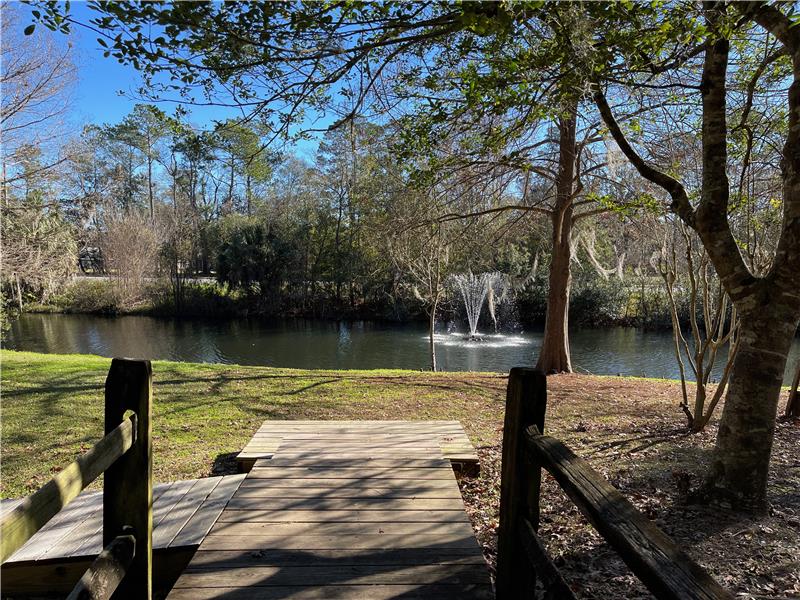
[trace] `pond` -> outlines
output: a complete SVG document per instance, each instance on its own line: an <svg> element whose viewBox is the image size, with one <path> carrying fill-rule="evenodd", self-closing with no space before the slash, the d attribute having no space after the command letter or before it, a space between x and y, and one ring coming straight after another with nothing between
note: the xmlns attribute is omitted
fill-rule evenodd
<svg viewBox="0 0 800 600"><path fill-rule="evenodd" d="M428 364L427 334L423 324L390 324L364 321L342 322L297 319L274 321L247 319L221 320L182 320L135 316L109 317L88 315L27 314L12 322L4 347L11 349L50 353L89 353L108 357L122 356L195 362L230 363L311 369L373 369L382 368L425 369ZM620 328L574 329L569 334L575 371L601 374L675 378L679 377L670 333ZM462 334L442 332L437 335L437 357L440 369L450 371L506 371L515 366L534 364L542 339L542 331L527 331L521 334L487 335L479 342L465 341ZM800 340L794 340L789 366L800 357ZM784 383L789 384L788 368Z"/></svg>

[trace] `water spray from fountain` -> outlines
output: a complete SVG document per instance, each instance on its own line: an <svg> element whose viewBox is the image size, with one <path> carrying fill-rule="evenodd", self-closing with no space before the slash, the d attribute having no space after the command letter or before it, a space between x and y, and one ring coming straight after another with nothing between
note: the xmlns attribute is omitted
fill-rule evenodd
<svg viewBox="0 0 800 600"><path fill-rule="evenodd" d="M495 312L496 306L505 299L509 286L507 277L500 272L491 272L476 274L471 272L453 275L451 279L453 284L460 292L464 302L470 332L468 338L472 340L480 340L477 329L484 302L489 298L489 312L495 326L495 332L497 328L497 321Z"/></svg>

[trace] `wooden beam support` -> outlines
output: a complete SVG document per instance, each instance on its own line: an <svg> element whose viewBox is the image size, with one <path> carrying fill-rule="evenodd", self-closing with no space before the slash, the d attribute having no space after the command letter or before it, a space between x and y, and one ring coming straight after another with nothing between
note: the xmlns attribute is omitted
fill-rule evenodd
<svg viewBox="0 0 800 600"><path fill-rule="evenodd" d="M109 600L123 579L135 555L136 539L131 533L117 537L101 552L81 578L66 600Z"/></svg>
<svg viewBox="0 0 800 600"><path fill-rule="evenodd" d="M150 361L114 358L105 385L105 427L107 432L118 425L127 411L133 411L137 417L137 441L131 450L109 468L105 475L103 495L103 545L107 548L119 535L134 534L136 542L136 553L115 595L114 599L149 600L152 596L152 440L151 417L152 391L152 370Z"/></svg>
<svg viewBox="0 0 800 600"><path fill-rule="evenodd" d="M532 524L527 519L523 519L519 532L524 548L537 576L542 581L546 600L576 600L576 597L549 556Z"/></svg>
<svg viewBox="0 0 800 600"><path fill-rule="evenodd" d="M534 596L535 577L519 535L519 531L525 518L537 529L539 518L540 469L531 467L526 458L523 436L525 429L533 424L543 429L546 406L546 379L543 372L527 368L513 368L510 373L508 386L503 436L503 447L501 477L500 520L499 524L496 587L498 600L514 600Z"/></svg>

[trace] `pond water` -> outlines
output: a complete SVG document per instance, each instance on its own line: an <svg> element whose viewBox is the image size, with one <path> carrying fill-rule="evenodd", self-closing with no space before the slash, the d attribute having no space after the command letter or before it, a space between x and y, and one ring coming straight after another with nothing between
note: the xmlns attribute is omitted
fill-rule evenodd
<svg viewBox="0 0 800 600"><path fill-rule="evenodd" d="M425 369L428 365L428 342L425 326L420 324L397 325L364 321L342 322L297 319L277 321L249 319L219 320L181 320L136 316L110 317L87 315L27 314L14 321L4 344L5 348L50 353L90 353L108 357L122 356L195 362L230 363L311 369L367 369L384 368ZM570 340L574 368L580 372L670 378L679 377L670 333L645 331L629 328L571 329ZM450 371L508 371L511 367L534 364L542 339L542 331L527 331L523 333L485 336L481 342L466 341L462 334L444 332L437 334L437 357L440 369ZM800 340L795 340L789 362L790 367L800 356ZM788 368L784 383L789 384Z"/></svg>

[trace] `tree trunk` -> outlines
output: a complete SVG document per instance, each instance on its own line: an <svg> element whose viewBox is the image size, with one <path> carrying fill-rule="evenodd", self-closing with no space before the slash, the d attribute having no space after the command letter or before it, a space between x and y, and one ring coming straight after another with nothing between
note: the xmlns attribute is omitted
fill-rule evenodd
<svg viewBox="0 0 800 600"><path fill-rule="evenodd" d="M552 258L549 275L549 284L546 319L543 342L536 367L546 373L571 372L568 326L569 299L571 283L571 239L576 150L576 125L577 101L567 108L565 115L559 120L559 170L556 185L556 204L552 217Z"/></svg>
<svg viewBox="0 0 800 600"><path fill-rule="evenodd" d="M759 310L741 316L739 346L734 360L728 392L720 421L715 450L705 487L700 492L701 497L734 509L758 513L766 511L767 481L777 407L788 354L797 324L792 316L763 305Z"/></svg>
<svg viewBox="0 0 800 600"><path fill-rule="evenodd" d="M558 219L558 215L554 215L553 224L553 251L549 274L549 284L545 327L543 341L536 368L548 373L572 372L569 344L568 321L571 280L571 267L570 263L571 251L571 217Z"/></svg>
<svg viewBox="0 0 800 600"><path fill-rule="evenodd" d="M672 197L672 210L698 232L717 272L740 316L739 345L732 369L729 389L721 420L715 449L706 483L698 495L713 502L752 512L765 510L770 456L777 408L788 352L800 318L800 297L797 293L797 274L800 270L800 152L796 152L800 144L800 35L787 16L774 6L766 3L747 2L738 6L745 16L757 22L780 40L792 57L793 81L788 90L788 131L781 161L784 207L783 224L772 266L765 277L754 277L745 264L727 219L730 189L727 173L726 79L729 43L725 38L710 38L706 44L701 89L703 106L702 133L703 174L700 201L694 209L683 183L648 164L626 140L601 90L595 92L595 99L604 121L620 149L644 177L666 190ZM727 9L723 3L706 3L704 7L714 32Z"/></svg>
<svg viewBox="0 0 800 600"><path fill-rule="evenodd" d="M436 356L435 347L435 330L436 308L437 304L435 301L431 308L431 311L429 317L429 342L430 352L431 370L436 373L437 370Z"/></svg>
<svg viewBox="0 0 800 600"><path fill-rule="evenodd" d="M230 170L229 179L228 194L229 210L233 211L233 198L235 179L235 160L233 155L231 152L230 161Z"/></svg>
<svg viewBox="0 0 800 600"><path fill-rule="evenodd" d="M151 223L154 223L155 219L154 214L154 200L153 183L152 162L152 157L148 154L147 162L148 176L148 193L150 213Z"/></svg>
<svg viewBox="0 0 800 600"><path fill-rule="evenodd" d="M798 393L798 388L800 385L800 359L798 359L795 370L795 374L793 380L784 414L787 417L793 417L795 418L800 417L800 393Z"/></svg>
<svg viewBox="0 0 800 600"><path fill-rule="evenodd" d="M252 215L251 198L252 191L251 190L251 177L249 173L246 177L246 208L248 216Z"/></svg>

